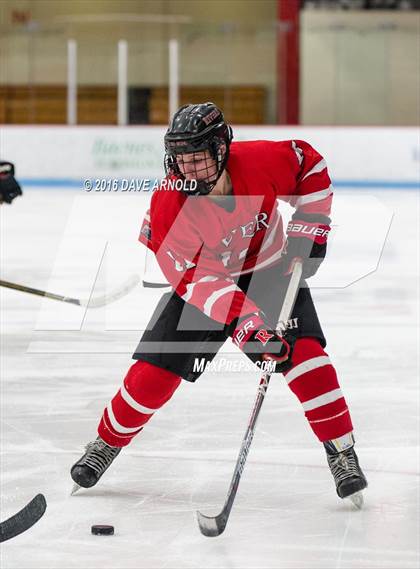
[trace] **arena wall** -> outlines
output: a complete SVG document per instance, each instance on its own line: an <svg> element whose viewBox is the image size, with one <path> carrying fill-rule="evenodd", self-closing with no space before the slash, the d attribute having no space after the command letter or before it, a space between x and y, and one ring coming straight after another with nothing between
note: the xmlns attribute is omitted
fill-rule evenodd
<svg viewBox="0 0 420 569"><path fill-rule="evenodd" d="M165 127L81 127L4 126L1 130L0 141L2 155L16 164L18 176L24 186L60 186L64 188L83 189L83 179L110 178L160 178L163 174L163 142ZM234 140L266 139L270 140L303 139L309 142L324 155L336 186L391 187L418 187L420 167L418 139L418 129L414 127L391 128L387 127L290 127L260 126L256 127L236 126L234 130Z"/></svg>

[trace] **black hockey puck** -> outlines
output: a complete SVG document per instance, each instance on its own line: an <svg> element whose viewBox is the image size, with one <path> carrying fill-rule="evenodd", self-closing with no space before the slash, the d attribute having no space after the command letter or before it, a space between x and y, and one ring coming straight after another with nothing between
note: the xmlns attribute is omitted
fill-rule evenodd
<svg viewBox="0 0 420 569"><path fill-rule="evenodd" d="M114 526L110 525L93 525L91 528L91 533L94 535L114 535Z"/></svg>

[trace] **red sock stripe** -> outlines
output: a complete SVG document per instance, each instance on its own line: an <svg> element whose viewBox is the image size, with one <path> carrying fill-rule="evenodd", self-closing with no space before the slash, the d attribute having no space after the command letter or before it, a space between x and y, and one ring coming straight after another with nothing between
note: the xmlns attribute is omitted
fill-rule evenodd
<svg viewBox="0 0 420 569"><path fill-rule="evenodd" d="M312 410L306 412L305 415L309 421L318 421L327 417L336 415L348 407L347 406L344 397L343 397L331 403L324 405Z"/></svg>
<svg viewBox="0 0 420 569"><path fill-rule="evenodd" d="M171 372L164 370L146 362L137 361L129 370L124 381L124 385L118 392L104 411L98 429L98 433L104 441L113 446L126 446L142 429L143 425L149 421L155 411L171 398L174 392L181 382L180 378Z"/></svg>
<svg viewBox="0 0 420 569"><path fill-rule="evenodd" d="M110 422L108 413L106 408L105 409L98 428L98 433L101 438L111 446L125 446L131 442L132 438L138 434L142 430L142 426L135 434L122 434L115 431L112 426Z"/></svg>
<svg viewBox="0 0 420 569"><path fill-rule="evenodd" d="M312 412L305 413L306 416L312 429L320 441L326 441L340 437L354 430L353 429L350 413L343 397L341 399L333 404L326 405L323 412L324 416L317 419L313 419L311 414ZM333 407L336 403L341 403L335 407L336 411L335 413Z"/></svg>
<svg viewBox="0 0 420 569"><path fill-rule="evenodd" d="M289 383L289 386L302 403L315 398L323 394L337 389L339 386L336 373L334 367L330 364L328 365L324 365L298 376L298 377Z"/></svg>
<svg viewBox="0 0 420 569"><path fill-rule="evenodd" d="M294 366L285 376L286 380L290 378L289 387L305 407L317 405L304 413L312 430L319 440L324 441L336 438L350 432L353 428L346 402L343 395L334 401L322 404L323 397L341 395L336 372L331 362L324 366L326 354L317 339L312 338L301 338L296 341L292 359ZM305 363L307 368L310 371L305 371Z"/></svg>

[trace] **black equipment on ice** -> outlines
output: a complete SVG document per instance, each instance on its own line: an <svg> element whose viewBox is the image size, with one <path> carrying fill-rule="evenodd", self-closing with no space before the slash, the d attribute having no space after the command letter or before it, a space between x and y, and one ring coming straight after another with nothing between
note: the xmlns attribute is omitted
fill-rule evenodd
<svg viewBox="0 0 420 569"><path fill-rule="evenodd" d="M0 203L4 203L11 204L14 199L18 196L22 195L22 190L20 186L16 180L14 176L15 171L14 166L12 163L0 160Z"/></svg>
<svg viewBox="0 0 420 569"><path fill-rule="evenodd" d="M15 537L26 531L34 525L45 513L47 506L46 500L44 494L37 494L30 502L14 515L0 523L0 542L3 542Z"/></svg>
<svg viewBox="0 0 420 569"><path fill-rule="evenodd" d="M81 487L85 488L89 488L95 485L104 473L109 467L120 452L122 447L112 447L106 443L98 436L94 441L87 443L84 455L71 467L71 476L75 484L71 494L75 494Z"/></svg>

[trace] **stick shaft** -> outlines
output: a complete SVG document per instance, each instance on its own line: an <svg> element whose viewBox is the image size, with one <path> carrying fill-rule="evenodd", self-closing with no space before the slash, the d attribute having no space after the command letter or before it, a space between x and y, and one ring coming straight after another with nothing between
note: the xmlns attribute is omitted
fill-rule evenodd
<svg viewBox="0 0 420 569"><path fill-rule="evenodd" d="M241 448L238 457L234 472L229 489L226 501L225 506L229 508L229 513L233 504L239 485L240 480L243 472L251 444L254 436L255 428L259 415L268 387L271 378L271 374L265 374L261 377L257 394L251 414L246 432L242 442Z"/></svg>
<svg viewBox="0 0 420 569"><path fill-rule="evenodd" d="M254 435L256 423L266 394L271 377L267 372L261 376L256 397L247 428L242 444L229 490L227 503L229 500L229 494L233 492L233 498L235 496L251 444ZM291 314L294 305L298 290L302 271L302 267L301 263L296 262L295 266L284 300L278 321L277 328L280 328L280 324L287 321ZM233 499L231 501L233 503Z"/></svg>
<svg viewBox="0 0 420 569"><path fill-rule="evenodd" d="M200 529L203 534L209 536L216 536L221 534L225 529L229 516L238 488L248 454L254 435L257 421L268 387L271 377L270 373L262 374L258 388L257 394L251 414L246 432L244 436L224 506L222 512L214 518L210 518L197 512ZM299 288L300 281L302 273L302 263L300 259L296 259L291 277L282 306L278 321L277 328L281 328L281 324L287 322L291 315Z"/></svg>
<svg viewBox="0 0 420 569"><path fill-rule="evenodd" d="M74 298L56 294L11 282L2 280L0 280L0 286L35 295L44 297L50 299L90 308L100 308L118 300L129 293L133 288L139 284L140 280L138 274L134 274L121 285L109 293L101 296L91 296L85 299L81 298Z"/></svg>
<svg viewBox="0 0 420 569"><path fill-rule="evenodd" d="M27 293L40 296L59 301L80 305L80 300L78 299L52 293L46 291L7 281L4 280L0 280L0 286Z"/></svg>
<svg viewBox="0 0 420 569"><path fill-rule="evenodd" d="M296 258L294 264L293 270L280 313L277 325L277 329L281 328L281 323L285 323L290 318L296 299L299 289L302 273L303 266L301 259Z"/></svg>

